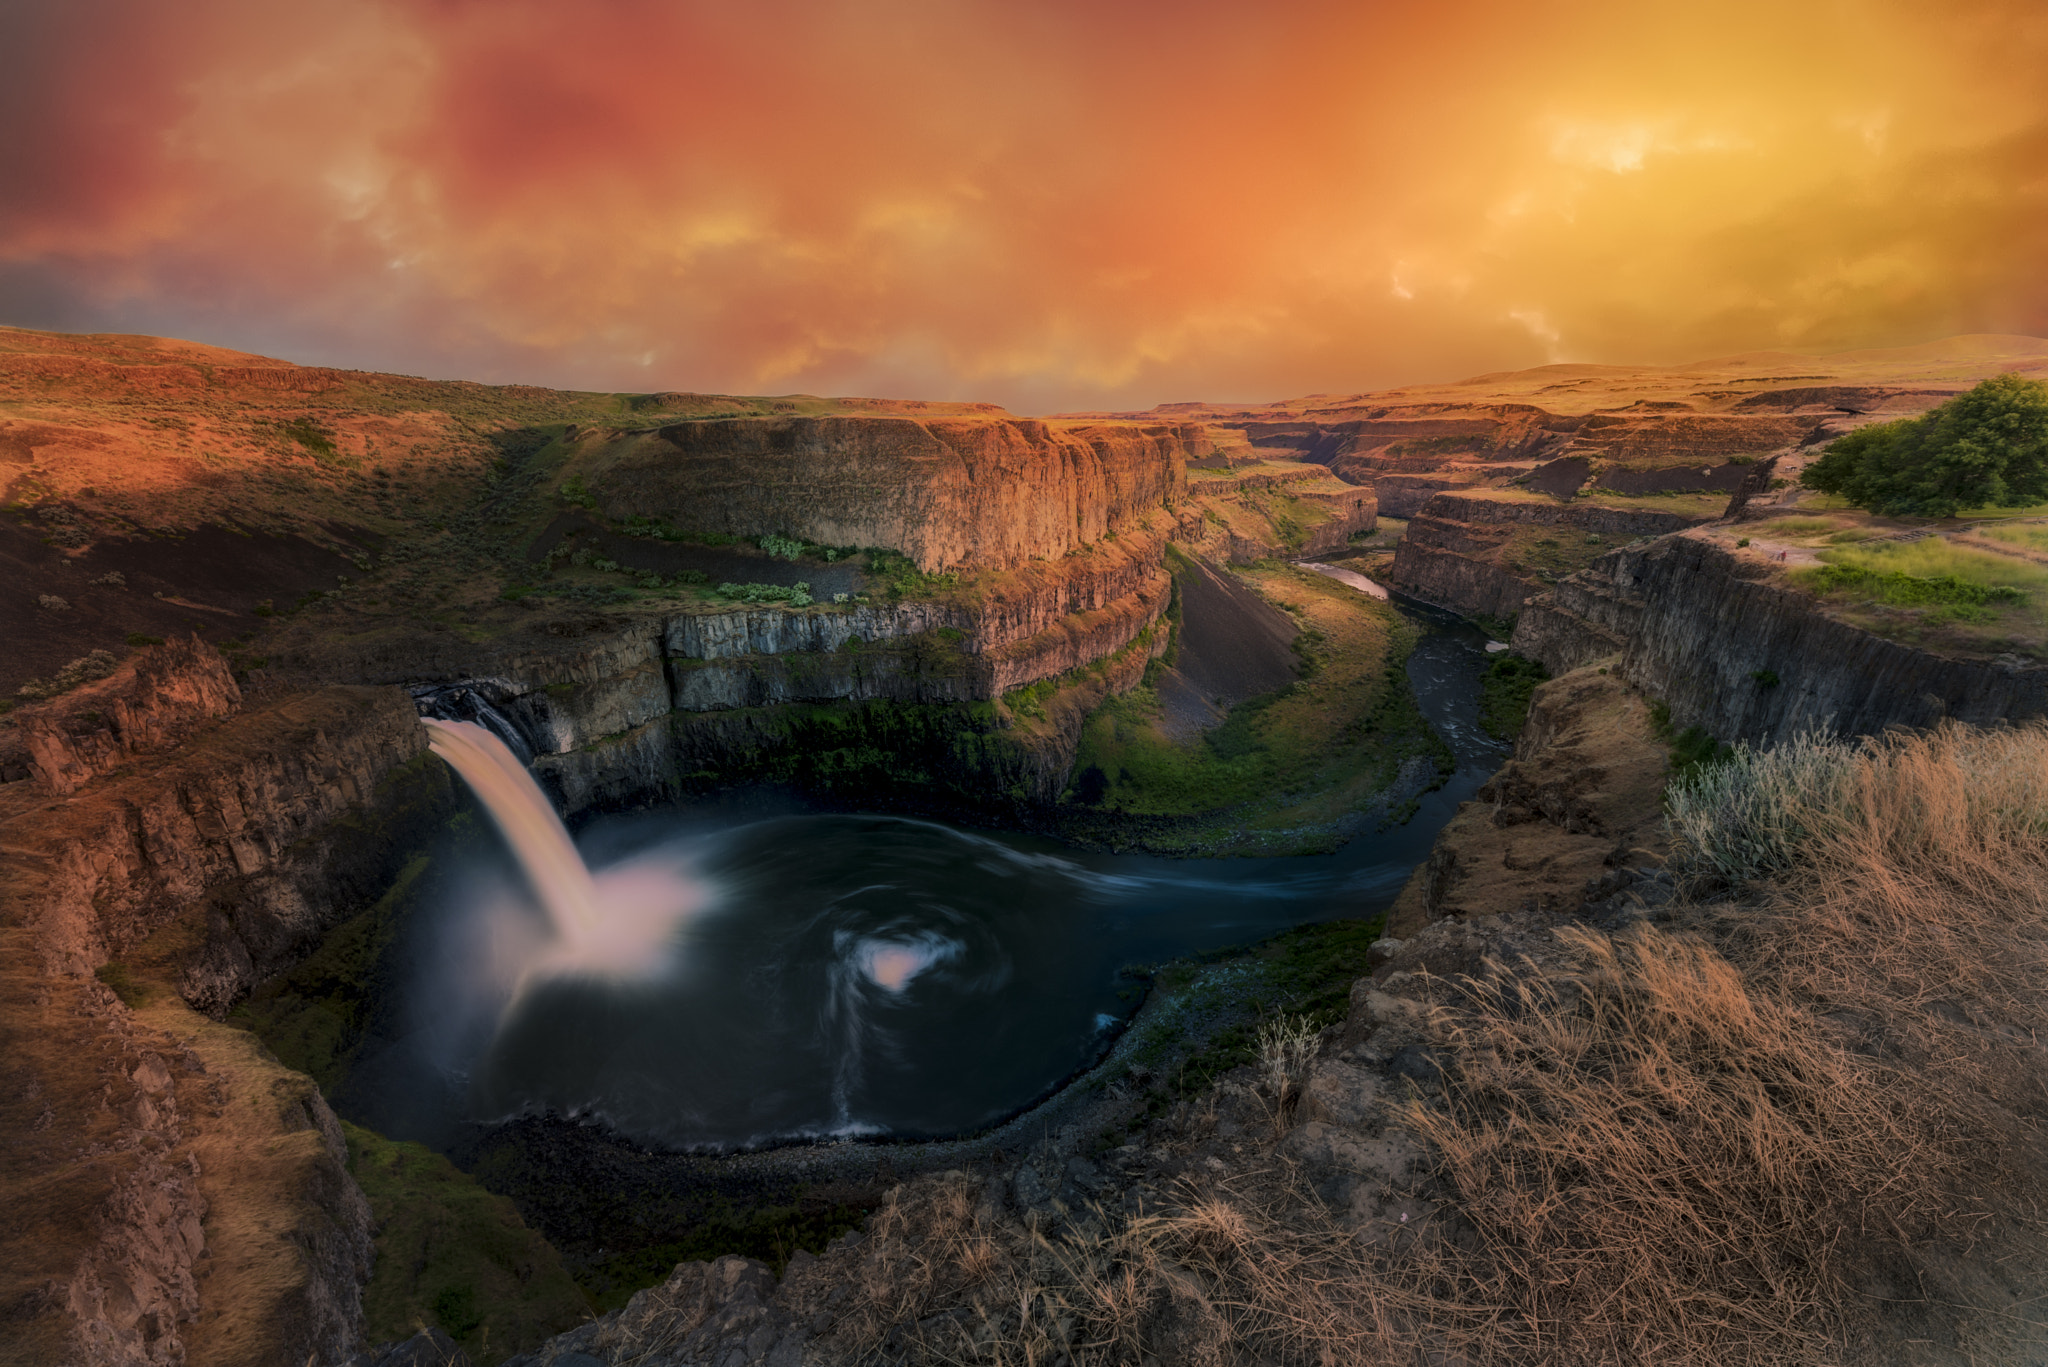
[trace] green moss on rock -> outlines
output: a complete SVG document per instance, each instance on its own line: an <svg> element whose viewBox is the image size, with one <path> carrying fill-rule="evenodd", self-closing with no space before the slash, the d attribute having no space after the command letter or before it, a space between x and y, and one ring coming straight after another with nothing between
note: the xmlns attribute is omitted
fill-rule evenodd
<svg viewBox="0 0 2048 1367"><path fill-rule="evenodd" d="M487 1191L441 1155L417 1143L395 1142L344 1121L351 1172L369 1200L375 1222L376 1262L364 1299L367 1340L375 1343L408 1337L424 1324L442 1328L478 1362L491 1363L538 1346L544 1339L573 1327L590 1315L590 1305L546 1239L526 1225L510 1199Z"/></svg>

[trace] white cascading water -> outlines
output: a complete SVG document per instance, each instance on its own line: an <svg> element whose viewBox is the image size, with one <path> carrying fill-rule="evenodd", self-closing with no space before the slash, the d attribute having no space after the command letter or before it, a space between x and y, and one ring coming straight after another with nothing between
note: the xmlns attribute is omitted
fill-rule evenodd
<svg viewBox="0 0 2048 1367"><path fill-rule="evenodd" d="M536 942L520 935L502 908L493 914L496 968L516 999L533 977L570 975L628 980L658 977L672 966L677 927L715 900L712 889L688 867L671 860L638 860L592 875L545 794L516 755L491 730L473 723L424 718L432 749L465 780L499 828L547 916L553 936Z"/></svg>
<svg viewBox="0 0 2048 1367"><path fill-rule="evenodd" d="M488 730L479 724L426 718L422 720L430 735L430 749L458 772L482 802L504 836L561 938L571 940L593 931L599 922L595 882L550 802L518 758Z"/></svg>

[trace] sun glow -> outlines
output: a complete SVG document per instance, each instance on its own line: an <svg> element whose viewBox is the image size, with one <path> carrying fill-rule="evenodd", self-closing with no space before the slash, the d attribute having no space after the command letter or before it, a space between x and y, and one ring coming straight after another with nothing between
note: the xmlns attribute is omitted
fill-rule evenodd
<svg viewBox="0 0 2048 1367"><path fill-rule="evenodd" d="M138 0L110 0L124 17L55 8L32 24L0 19L0 90L24 135L0 151L0 320L33 326L174 331L330 363L597 388L778 389L990 399L1030 411L1213 395L1329 393L1536 363L1557 355L1669 362L1769 345L1828 349L1913 342L1959 331L2048 332L2047 21L2028 0L1980 0L1944 9L1880 0L1801 8L1733 0L1680 10L1595 0L1545 7L1461 0L1424 10L1307 0L1263 9L1041 6L1027 24L985 6L799 4L772 13L709 3L393 7L362 0L291 11L204 0L169 18Z"/></svg>

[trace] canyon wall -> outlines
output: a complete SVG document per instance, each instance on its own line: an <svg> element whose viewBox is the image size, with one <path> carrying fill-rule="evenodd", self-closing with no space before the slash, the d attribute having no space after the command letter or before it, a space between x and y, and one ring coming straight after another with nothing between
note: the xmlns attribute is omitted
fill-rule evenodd
<svg viewBox="0 0 2048 1367"><path fill-rule="evenodd" d="M1547 571L1583 558L1587 540L1659 535L1707 520L1705 514L1608 504L1587 498L1560 502L1545 498L1436 492L1410 520L1389 572L1390 583L1404 592L1460 613L1509 617L1520 611L1525 600L1543 589ZM1575 542L1546 555L1531 552L1530 533L1554 528L1563 540Z"/></svg>
<svg viewBox="0 0 2048 1367"><path fill-rule="evenodd" d="M38 776L0 785L0 1038L8 1082L0 1091L0 1119L20 1138L0 1165L0 1189L37 1193L0 1236L0 1302L9 1306L9 1335L40 1361L149 1364L335 1361L355 1347L370 1256L370 1213L348 1172L339 1126L311 1082L279 1066L250 1035L214 1019L254 981L299 960L333 926L378 898L412 848L457 809L446 769L428 760L411 700L400 690L332 687L240 712L222 661L207 646L159 647L93 693L15 712L10 728L34 740Z"/></svg>
<svg viewBox="0 0 2048 1367"><path fill-rule="evenodd" d="M1514 648L1557 673L1615 654L1623 678L1669 705L1674 725L1701 727L1719 739L1760 743L1825 726L1846 734L1872 733L1892 725L1925 726L1946 717L1982 725L2048 715L2048 666L1946 657L1880 637L1825 615L1810 596L1773 582L1764 556L1720 547L1702 537L1678 535L1612 551L1532 601L1522 612L1513 637Z"/></svg>
<svg viewBox="0 0 2048 1367"><path fill-rule="evenodd" d="M898 549L928 572L964 564L1001 569L1065 553L1130 527L1182 492L1184 460L1207 450L1199 425L1063 422L1004 418L958 419L861 416L707 419L641 432L596 434L575 461L605 514L659 517L686 529L746 537L774 534L834 546Z"/></svg>
<svg viewBox="0 0 2048 1367"><path fill-rule="evenodd" d="M470 642L446 634L327 652L326 673L367 683L400 683L444 698L423 705L461 715L452 693L466 690L508 719L538 757L536 766L570 813L674 795L684 775L761 768L777 744L801 751L831 739L791 734L788 710L840 709L843 725L865 729L869 746L886 748L892 733L936 765L945 740L910 725L902 708L944 710L966 757L956 775L932 774L937 787L1057 795L1072 748L1033 737L1025 755L1007 756L985 722L1003 715L988 705L1015 689L1053 679L1075 686L1114 658L1138 651L1138 669L1167 643L1161 619L1173 598L1163 556L1172 523L1161 509L1114 535L1059 557L971 575L932 596L803 607L702 604L670 612L586 613L536 621L495 641Z"/></svg>

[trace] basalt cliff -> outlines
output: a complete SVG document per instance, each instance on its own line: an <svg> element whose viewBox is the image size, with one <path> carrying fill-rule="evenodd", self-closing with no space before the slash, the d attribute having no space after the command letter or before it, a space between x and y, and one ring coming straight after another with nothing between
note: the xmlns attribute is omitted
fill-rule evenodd
<svg viewBox="0 0 2048 1367"><path fill-rule="evenodd" d="M614 517L639 515L748 539L770 533L830 546L883 546L903 552L927 573L964 564L1000 570L1067 553L1134 526L1184 492L1184 463L1209 453L1199 428L1180 424L1073 424L1011 419L845 416L713 419L670 424L647 433L607 434L575 461L598 491L598 510Z"/></svg>

